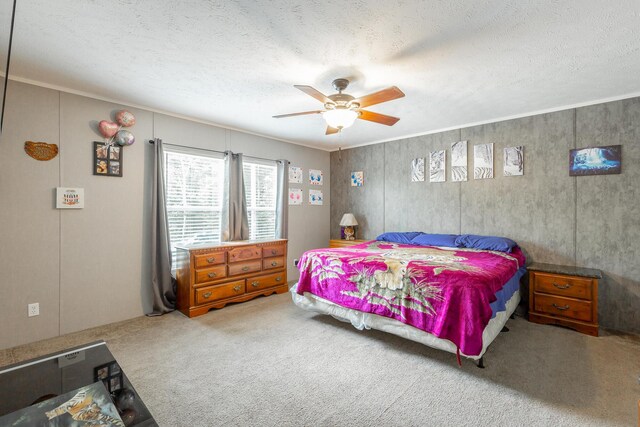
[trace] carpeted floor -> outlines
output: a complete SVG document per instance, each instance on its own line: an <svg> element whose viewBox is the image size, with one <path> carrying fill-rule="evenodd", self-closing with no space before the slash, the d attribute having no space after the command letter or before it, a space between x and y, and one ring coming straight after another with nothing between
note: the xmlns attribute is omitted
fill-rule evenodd
<svg viewBox="0 0 640 427"><path fill-rule="evenodd" d="M93 329L0 352L0 366L103 338L161 426L316 426L479 426L548 426L635 425L640 394L640 338L603 332L601 337L595 338L561 328L532 324L521 318L508 321L509 332L500 334L485 355L486 369L479 369L470 361L464 359L462 368L457 366L454 355L376 331L359 331L332 318L303 311L292 304L288 293L230 306L193 319L174 313L158 318L141 318Z"/></svg>

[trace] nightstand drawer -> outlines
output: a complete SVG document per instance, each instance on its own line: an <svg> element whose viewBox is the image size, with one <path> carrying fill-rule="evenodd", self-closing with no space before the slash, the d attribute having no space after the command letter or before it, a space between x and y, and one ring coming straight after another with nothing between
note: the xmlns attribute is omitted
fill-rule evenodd
<svg viewBox="0 0 640 427"><path fill-rule="evenodd" d="M570 276L550 274L536 272L533 274L534 280L534 288L535 292L540 292L554 295L570 297L588 300L592 300L592 280L587 278L582 278Z"/></svg>
<svg viewBox="0 0 640 427"><path fill-rule="evenodd" d="M196 304L202 304L235 296L240 295L245 293L245 280L239 280L226 284L207 287L196 290Z"/></svg>
<svg viewBox="0 0 640 427"><path fill-rule="evenodd" d="M368 240L355 240L335 239L331 239L329 242L329 248L339 248L348 247L356 245L361 244L367 241Z"/></svg>
<svg viewBox="0 0 640 427"><path fill-rule="evenodd" d="M197 284L209 282L221 279L226 277L226 266L224 265L214 267L210 268L201 270L196 270L196 274L195 283Z"/></svg>
<svg viewBox="0 0 640 427"><path fill-rule="evenodd" d="M592 303L587 301L535 293L534 296L534 307L536 312L588 322L592 321Z"/></svg>

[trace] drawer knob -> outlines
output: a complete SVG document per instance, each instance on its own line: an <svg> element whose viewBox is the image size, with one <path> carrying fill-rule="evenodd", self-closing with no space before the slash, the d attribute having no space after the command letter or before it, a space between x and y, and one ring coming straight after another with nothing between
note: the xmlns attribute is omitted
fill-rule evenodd
<svg viewBox="0 0 640 427"><path fill-rule="evenodd" d="M241 285L236 285L238 286L234 286L233 289L234 291L239 292L241 289Z"/></svg>
<svg viewBox="0 0 640 427"><path fill-rule="evenodd" d="M218 275L214 272L210 272L209 274L208 272L208 277L211 278L217 277L215 276Z"/></svg>
<svg viewBox="0 0 640 427"><path fill-rule="evenodd" d="M251 268L248 266L244 266L243 268L242 266L242 271L247 271Z"/></svg>
<svg viewBox="0 0 640 427"><path fill-rule="evenodd" d="M207 298L211 297L212 293L213 292L206 292L203 294L203 298L207 299Z"/></svg>
<svg viewBox="0 0 640 427"><path fill-rule="evenodd" d="M212 263L215 262L215 258L213 257L209 257L211 258L207 258L206 260L208 263Z"/></svg>
<svg viewBox="0 0 640 427"><path fill-rule="evenodd" d="M562 285L555 283L553 283L553 286L557 288L562 290L567 289L569 289L572 285L568 283L566 284L562 284Z"/></svg>
<svg viewBox="0 0 640 427"><path fill-rule="evenodd" d="M571 307L568 305L560 306L555 303L551 304L557 309L562 311L567 310Z"/></svg>
<svg viewBox="0 0 640 427"><path fill-rule="evenodd" d="M282 279L282 277L280 276L276 277L275 280L276 282L280 282Z"/></svg>
<svg viewBox="0 0 640 427"><path fill-rule="evenodd" d="M277 251L275 250L271 250L271 254L273 255L277 254Z"/></svg>
<svg viewBox="0 0 640 427"><path fill-rule="evenodd" d="M271 261L271 266L277 266L278 264L278 262L274 261L272 263Z"/></svg>
<svg viewBox="0 0 640 427"><path fill-rule="evenodd" d="M251 283L251 286L255 288L257 288L259 286L259 282L257 281L255 281Z"/></svg>

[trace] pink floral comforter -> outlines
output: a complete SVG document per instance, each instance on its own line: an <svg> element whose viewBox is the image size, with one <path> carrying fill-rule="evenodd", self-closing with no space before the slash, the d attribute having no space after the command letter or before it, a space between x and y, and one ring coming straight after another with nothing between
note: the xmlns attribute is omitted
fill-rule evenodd
<svg viewBox="0 0 640 427"><path fill-rule="evenodd" d="M304 253L299 262L300 277L296 291L300 295L308 292L344 307L392 318L454 343L462 353L470 356L479 355L482 350L482 334L492 315L490 304L497 299L495 295L526 261L520 249L516 247L511 253L470 249L415 246L386 242L372 241L346 248L310 250Z"/></svg>

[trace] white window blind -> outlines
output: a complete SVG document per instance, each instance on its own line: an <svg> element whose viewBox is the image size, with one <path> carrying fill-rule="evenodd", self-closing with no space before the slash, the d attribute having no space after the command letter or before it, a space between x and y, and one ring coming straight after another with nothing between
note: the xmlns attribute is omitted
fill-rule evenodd
<svg viewBox="0 0 640 427"><path fill-rule="evenodd" d="M273 239L275 235L276 211L276 195L277 187L276 166L274 165L248 162L244 161L243 166L244 178L250 234L250 239Z"/></svg>
<svg viewBox="0 0 640 427"><path fill-rule="evenodd" d="M166 204L173 259L173 263L175 267L175 246L214 243L220 241L222 203L224 179L224 164L222 159L209 156L199 155L166 149L165 154Z"/></svg>

